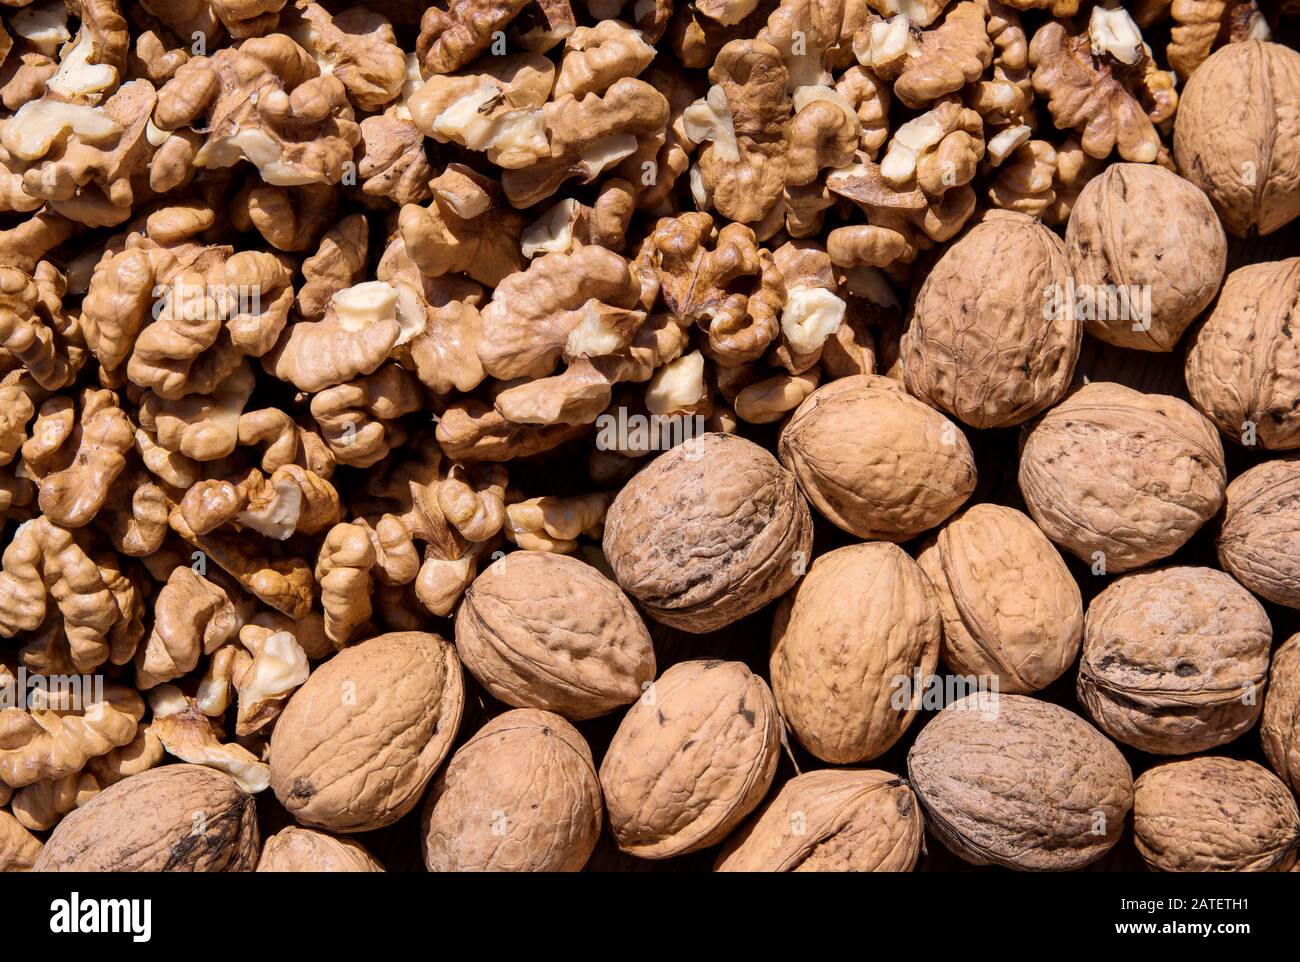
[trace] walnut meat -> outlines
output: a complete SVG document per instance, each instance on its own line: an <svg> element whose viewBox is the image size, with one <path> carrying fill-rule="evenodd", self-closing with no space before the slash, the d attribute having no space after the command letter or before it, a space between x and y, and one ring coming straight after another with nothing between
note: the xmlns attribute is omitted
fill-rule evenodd
<svg viewBox="0 0 1300 962"><path fill-rule="evenodd" d="M637 600L652 618L695 634L718 629L756 611L791 588L811 553L812 519L792 475L761 447L731 434L709 433L690 440L655 459L624 486L608 510L602 545L620 586Z"/></svg>
<svg viewBox="0 0 1300 962"><path fill-rule="evenodd" d="M975 694L948 705L921 730L908 755L908 777L923 805L929 829L953 852L976 865L994 864L1027 871L1062 871L1078 869L1100 858L1118 842L1126 815L1133 804L1133 778L1127 762L1115 746L1087 722L1063 708L1025 696Z"/></svg>
<svg viewBox="0 0 1300 962"><path fill-rule="evenodd" d="M1267 600L1293 608L1300 608L1300 462L1278 460L1258 465L1237 477L1227 489L1225 511L1218 543L1218 557L1224 568L1251 591Z"/></svg>
<svg viewBox="0 0 1300 962"><path fill-rule="evenodd" d="M1158 165L1120 163L1111 165L1087 184L1074 204L1066 230L1066 242L1075 283L1076 311L1089 334L1118 346L1142 350L1171 351L1189 325L1212 300L1222 281L1226 262L1226 237L1208 197L1195 185Z"/></svg>
<svg viewBox="0 0 1300 962"><path fill-rule="evenodd" d="M451 645L436 635L412 631L384 634L348 648L315 670L289 701L277 723L271 741L271 786L283 806L302 824L343 833L365 831L392 823L414 807L428 782L448 752L460 720L464 698L460 664Z"/></svg>
<svg viewBox="0 0 1300 962"><path fill-rule="evenodd" d="M384 872L383 866L358 843L350 839L337 838L320 831L294 826L290 826L267 839L256 867L256 872Z"/></svg>
<svg viewBox="0 0 1300 962"><path fill-rule="evenodd" d="M520 708L495 717L456 752L431 789L425 805L422 828L424 859L428 871L578 871L587 863L600 834L603 816L600 786L589 747L579 732L555 713Z"/></svg>
<svg viewBox="0 0 1300 962"><path fill-rule="evenodd" d="M924 825L920 807L907 781L891 773L871 770L824 770L805 773L790 780L751 820L727 839L714 870L728 872L905 872L913 869L922 848Z"/></svg>
<svg viewBox="0 0 1300 962"><path fill-rule="evenodd" d="M1088 609L1077 687L1079 699L1101 729L1115 739L1153 754L1178 755L1201 751L1232 741L1253 726L1260 715L1273 629L1262 606L1230 576L1211 568L1173 567L1127 575L1118 579L1094 599Z"/></svg>
<svg viewBox="0 0 1300 962"><path fill-rule="evenodd" d="M1269 235L1300 214L1300 133L1294 120L1300 109L1300 52L1279 44L1253 40L1225 45L1197 68L1184 89L1176 117L1174 151L1180 173L1208 195L1228 231L1242 237L1252 230Z"/></svg>
<svg viewBox="0 0 1300 962"><path fill-rule="evenodd" d="M1264 768L1252 762L1219 757L1203 757L1162 764L1145 772L1135 783L1134 836L1139 853L1153 870L1173 872L1231 872L1288 871L1295 867L1300 836L1300 811L1286 786Z"/></svg>
<svg viewBox="0 0 1300 962"><path fill-rule="evenodd" d="M1057 402L1069 386L1080 349L1082 330L1065 295L1069 284L1069 261L1063 244L1052 231L1028 215L1007 211L992 212L946 249L918 292L901 348L905 379L909 392L977 429L1019 424Z"/></svg>
<svg viewBox="0 0 1300 962"><path fill-rule="evenodd" d="M68 815L54 830L34 866L34 871L111 872L213 872L252 871L258 859L258 835L254 797L243 792L232 778L211 768L186 763L152 769L117 782Z"/></svg>
<svg viewBox="0 0 1300 962"><path fill-rule="evenodd" d="M720 841L759 804L773 781L780 747L780 719L771 693L765 682L739 661L684 661L668 669L624 716L599 769L611 831L620 850L641 858L662 859L708 847Z"/></svg>
<svg viewBox="0 0 1300 962"><path fill-rule="evenodd" d="M814 755L832 764L850 764L876 758L896 742L912 721L922 696L913 675L931 676L938 659L941 625L938 605L929 579L902 549L885 541L840 548L818 558L793 594L782 603L773 626L770 670L773 692L784 719L800 741Z"/></svg>
<svg viewBox="0 0 1300 962"><path fill-rule="evenodd" d="M487 568L470 586L456 616L456 645L463 664L495 698L515 707L544 709L574 720L589 719L635 701L656 673L650 636L632 604L620 589L593 567L570 556L543 551L519 551L504 556Z"/></svg>
<svg viewBox="0 0 1300 962"><path fill-rule="evenodd" d="M1265 754L1276 772L1295 790L1300 790L1300 633L1293 636L1274 652L1269 677L1268 689L1261 718L1261 737Z"/></svg>
<svg viewBox="0 0 1300 962"><path fill-rule="evenodd" d="M1024 437L1019 470L1019 484L1031 515L1051 540L1093 566L1098 573L1126 571L1171 555L1217 512L1223 500L1226 471L1221 441L1212 425L1188 404L1170 396L1144 394L1114 383L1096 382L1083 386L1041 418Z"/></svg>
<svg viewBox="0 0 1300 962"><path fill-rule="evenodd" d="M1028 516L1014 509L992 504L976 504L949 521L917 558L936 590L943 621L942 657L954 672L977 676L997 676L999 692L1028 693L1047 687L1067 670L1078 655L1083 629L1082 601L1078 586L1054 546Z"/></svg>
<svg viewBox="0 0 1300 962"><path fill-rule="evenodd" d="M1186 384L1194 404L1230 439L1247 446L1257 445L1270 450L1290 450L1300 447L1300 411L1295 402L1300 393L1300 257L1240 267L1228 276L1213 308L1193 334L1185 363Z"/></svg>
<svg viewBox="0 0 1300 962"><path fill-rule="evenodd" d="M782 462L793 472L803 493L823 515L841 528L864 539L904 541L944 521L972 494L976 481L975 457L963 432L936 411L908 395L900 383L884 376L863 375L839 379L818 389L797 408L779 437L778 450Z"/></svg>

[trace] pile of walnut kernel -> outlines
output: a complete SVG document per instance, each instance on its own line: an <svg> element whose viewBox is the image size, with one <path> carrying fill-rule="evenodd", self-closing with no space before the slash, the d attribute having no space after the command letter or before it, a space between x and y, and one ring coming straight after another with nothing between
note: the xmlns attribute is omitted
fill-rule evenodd
<svg viewBox="0 0 1300 962"><path fill-rule="evenodd" d="M1285 453L1300 447L1300 267L1266 246L1300 211L1296 3L1267 0L468 0L429 5L408 0L0 0L0 683L75 675L103 682L95 700L47 694L0 708L0 869L384 870L428 869L894 869L975 863L1060 871L1109 857L1116 865L1290 869L1300 846L1300 641L1275 649L1300 602L1300 474ZM1042 311L1047 286L1086 281L1150 288L1156 315L1144 329ZM945 672L995 679L1004 695L1000 720L891 699L895 679ZM198 806L235 815L240 832L159 862ZM1061 811L1090 798L1083 823Z"/></svg>

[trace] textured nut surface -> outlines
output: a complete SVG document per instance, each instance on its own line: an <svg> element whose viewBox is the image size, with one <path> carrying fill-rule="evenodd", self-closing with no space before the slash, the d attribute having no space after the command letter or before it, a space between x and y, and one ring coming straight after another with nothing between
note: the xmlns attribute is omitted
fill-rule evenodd
<svg viewBox="0 0 1300 962"><path fill-rule="evenodd" d="M590 750L581 734L556 713L519 708L494 718L457 751L430 790L423 814L422 841L425 864L429 871L579 871L587 861L599 838L603 817L600 786Z"/></svg>
<svg viewBox="0 0 1300 962"><path fill-rule="evenodd" d="M1021 423L1055 403L1068 388L1080 350L1082 331L1070 304L1058 305L1053 296L1066 297L1070 263L1060 238L1034 218L1009 210L992 212L947 248L918 291L901 348L906 385L912 394L975 427L988 428Z"/></svg>
<svg viewBox="0 0 1300 962"><path fill-rule="evenodd" d="M605 553L619 583L657 621L695 633L723 627L759 609L788 590L797 579L796 568L810 557L812 518L792 476L771 455L753 443L732 435L709 433L662 454L624 485L607 513L603 543Z"/></svg>
<svg viewBox="0 0 1300 962"><path fill-rule="evenodd" d="M934 670L939 650L941 621L933 587L919 566L896 544L879 542L840 548L819 557L794 592L780 605L773 627L770 677L775 698L783 716L801 743L818 758L838 765L874 759L888 749L905 732L920 705L921 691L913 683L914 671L927 678Z"/></svg>
<svg viewBox="0 0 1300 962"><path fill-rule="evenodd" d="M1099 727L1117 740L1154 754L1189 754L1227 743L1251 728L1260 715L1273 632L1267 614L1257 600L1228 575L1213 568L1173 567L1120 577L1091 602L1085 621L1084 647L1078 674L1078 697Z"/></svg>
<svg viewBox="0 0 1300 962"><path fill-rule="evenodd" d="M797 408L780 435L778 449L782 462L794 473L805 496L827 518L845 530L864 539L906 540L944 521L972 494L976 480L975 457L962 431L937 412L908 395L899 382L882 376L863 375L839 379L817 390Z"/></svg>
<svg viewBox="0 0 1300 962"><path fill-rule="evenodd" d="M351 839L339 838L311 829L289 826L267 839L256 867L256 872L384 872L383 866L358 843Z"/></svg>
<svg viewBox="0 0 1300 962"><path fill-rule="evenodd" d="M920 806L906 780L887 772L871 770L824 770L805 773L792 779L747 823L729 837L716 862L715 871L744 872L839 872L852 871L899 872L912 871L922 847L924 824Z"/></svg>
<svg viewBox="0 0 1300 962"><path fill-rule="evenodd" d="M658 859L694 851L717 843L758 805L773 781L780 747L780 718L768 685L740 662L684 661L668 669L625 715L605 755L599 773L612 832L620 850L641 858Z"/></svg>
<svg viewBox="0 0 1300 962"><path fill-rule="evenodd" d="M116 783L67 816L51 834L33 870L86 872L107 871L189 872L252 871L258 858L258 836L254 798L240 790L232 778L207 767L179 763L150 770Z"/></svg>
<svg viewBox="0 0 1300 962"><path fill-rule="evenodd" d="M1134 828L1136 847L1149 866L1158 871L1288 871L1296 864L1300 833L1300 811L1286 786L1267 770L1252 762L1219 757L1202 757L1163 764L1145 772L1135 783Z"/></svg>
<svg viewBox="0 0 1300 962"><path fill-rule="evenodd" d="M634 607L620 589L589 564L568 556L542 551L520 551L500 558L479 575L467 591L456 617L456 648L464 665L493 696L511 706L549 710L574 720L591 718L635 701L656 673L651 639Z"/></svg>
<svg viewBox="0 0 1300 962"><path fill-rule="evenodd" d="M1078 655L1083 629L1083 611L1080 590L1056 549L1029 517L1014 509L991 504L976 504L949 521L916 559L935 588L943 620L942 660L956 672L978 676L997 676L1000 692L1027 693L1042 689L1062 675Z"/></svg>
<svg viewBox="0 0 1300 962"><path fill-rule="evenodd" d="M1167 557L1184 544L1200 526L1216 514L1222 502L1226 475L1222 445L1212 425L1189 405L1173 397L1141 393L1115 383L1095 382L1078 389L1031 427L1023 441L1019 471L1020 488L1032 516L1052 541L1092 565L1104 562L1106 571L1121 572Z"/></svg>
<svg viewBox="0 0 1300 962"><path fill-rule="evenodd" d="M1187 387L1194 404L1219 427L1226 437L1240 444L1274 450L1289 450L1300 447L1300 410L1294 402L1300 394L1300 257L1245 266L1229 274L1212 310L1196 330L1188 349L1185 372Z"/></svg>
<svg viewBox="0 0 1300 962"><path fill-rule="evenodd" d="M1224 276L1227 249L1223 228L1208 198L1198 187L1156 164L1113 164L1086 185L1075 203L1066 229L1066 241L1085 330L1094 336L1118 346L1142 350L1171 351L1189 325L1212 300Z"/></svg>
<svg viewBox="0 0 1300 962"><path fill-rule="evenodd" d="M423 790L447 754L460 721L464 698L461 667L452 646L437 635L421 632L393 632L350 647L316 669L285 707L271 739L271 787L285 808L303 824L343 833L369 830L391 824L416 805Z"/></svg>
<svg viewBox="0 0 1300 962"><path fill-rule="evenodd" d="M1277 774L1295 790L1300 790L1300 635L1294 635L1273 653L1268 686L1261 718L1261 738L1265 754Z"/></svg>
<svg viewBox="0 0 1300 962"><path fill-rule="evenodd" d="M1218 557L1224 568L1251 591L1267 600L1294 608L1300 608L1300 461L1278 461L1259 464L1237 477L1227 489L1225 510L1218 542Z"/></svg>
<svg viewBox="0 0 1300 962"><path fill-rule="evenodd" d="M1101 857L1118 841L1134 797L1130 767L1114 744L1084 720L1061 707L1020 695L971 696L946 707L921 730L908 755L908 776L925 809L928 827L954 852L972 864L994 864L1030 871L1062 871L1080 868Z"/></svg>

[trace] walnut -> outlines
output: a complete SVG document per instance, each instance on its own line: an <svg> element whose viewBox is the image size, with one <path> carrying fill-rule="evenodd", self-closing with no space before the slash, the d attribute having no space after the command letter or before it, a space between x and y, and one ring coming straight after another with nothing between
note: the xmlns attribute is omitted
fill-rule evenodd
<svg viewBox="0 0 1300 962"><path fill-rule="evenodd" d="M363 194L373 198L387 198L400 205L417 204L428 199L430 192L428 184L435 174L424 151L424 134L409 118L401 116L395 108L361 120L356 172L361 179Z"/></svg>
<svg viewBox="0 0 1300 962"><path fill-rule="evenodd" d="M109 391L87 389L81 393L79 409L66 396L57 396L41 405L32 428L32 437L23 445L22 452L26 473L38 484L40 509L52 522L65 528L78 528L89 524L103 506L115 481L126 466L125 454L133 447L134 438L126 413L119 407L117 397Z"/></svg>
<svg viewBox="0 0 1300 962"><path fill-rule="evenodd" d="M638 76L654 58L655 50L639 32L616 20L602 20L594 28L577 27L565 42L565 52L552 94L556 100L569 94L580 98L589 93L603 91L620 78Z"/></svg>
<svg viewBox="0 0 1300 962"><path fill-rule="evenodd" d="M145 643L136 654L136 685L143 691L185 675L197 666L200 654L209 655L236 636L240 626L235 607L223 589L187 567L176 567L159 593L155 602L153 628Z"/></svg>
<svg viewBox="0 0 1300 962"><path fill-rule="evenodd" d="M577 550L579 535L598 539L602 538L604 521L612 496L601 491L587 495L563 498L545 496L512 502L506 506L506 520L503 532L509 540L526 550L553 552L567 554Z"/></svg>
<svg viewBox="0 0 1300 962"><path fill-rule="evenodd" d="M446 10L435 7L428 7L422 16L416 49L426 74L445 74L460 69L489 48L495 33L502 31L527 6L528 0L506 0L500 3L493 0L455 0Z"/></svg>
<svg viewBox="0 0 1300 962"><path fill-rule="evenodd" d="M290 825L266 840L256 868L256 872L384 872L382 865L354 840L334 837L325 833Z"/></svg>
<svg viewBox="0 0 1300 962"><path fill-rule="evenodd" d="M1250 40L1270 40L1271 36L1268 24L1256 0L1173 0L1169 10L1175 22L1167 52L1169 64L1183 80L1187 80L1207 58L1215 47L1223 43L1235 43Z"/></svg>
<svg viewBox="0 0 1300 962"><path fill-rule="evenodd" d="M1224 516L1218 542L1218 557L1224 568L1251 591L1267 600L1293 608L1300 607L1300 567L1297 563L1297 533L1300 529L1295 520L1297 502L1295 494L1300 488L1300 462L1280 460L1261 463L1240 475L1228 486Z"/></svg>
<svg viewBox="0 0 1300 962"><path fill-rule="evenodd" d="M921 32L915 41L908 33L909 22L905 15L889 22L869 17L854 39L854 52L862 65L871 67L884 79L893 81L893 93L908 107L920 109L978 79L992 61L994 46L985 27L985 14L978 3L967 0L947 7L940 20ZM901 30L903 37L901 56L896 50L896 34Z"/></svg>
<svg viewBox="0 0 1300 962"><path fill-rule="evenodd" d="M316 321L322 319L332 296L364 280L368 242L368 224L364 215L354 214L342 219L323 235L316 253L304 259L301 268L305 283L297 290L295 305L299 313L304 319Z"/></svg>
<svg viewBox="0 0 1300 962"><path fill-rule="evenodd" d="M1017 147L999 167L996 175L988 190L988 197L994 207L1015 211L1037 217L1043 217L1056 199L1054 184L1058 159L1057 151L1047 141L1032 139Z"/></svg>
<svg viewBox="0 0 1300 962"><path fill-rule="evenodd" d="M269 767L246 749L235 743L222 743L223 733L218 725L202 711L194 699L185 697L174 685L164 685L153 690L149 697L152 719L149 727L168 753L186 762L205 766L230 776L243 791L253 794L265 790L269 783Z"/></svg>
<svg viewBox="0 0 1300 962"><path fill-rule="evenodd" d="M1300 716L1296 709L1300 697L1300 660L1296 657L1300 649L1300 636L1294 635L1273 652L1261 722L1261 735L1264 751L1275 772L1294 789L1300 782Z"/></svg>
<svg viewBox="0 0 1300 962"><path fill-rule="evenodd" d="M351 7L334 16L317 3L299 4L302 27L295 35L303 47L314 52L323 72L336 76L341 80L351 99L359 109L370 112L377 111L397 98L406 79L406 55L397 44L392 27L384 16L365 7Z"/></svg>
<svg viewBox="0 0 1300 962"><path fill-rule="evenodd" d="M66 291L66 279L49 262L41 261L30 272L14 267L0 267L0 350L22 364L39 387L55 390L68 386L75 378L85 359L84 337L78 320L63 310L62 301Z"/></svg>

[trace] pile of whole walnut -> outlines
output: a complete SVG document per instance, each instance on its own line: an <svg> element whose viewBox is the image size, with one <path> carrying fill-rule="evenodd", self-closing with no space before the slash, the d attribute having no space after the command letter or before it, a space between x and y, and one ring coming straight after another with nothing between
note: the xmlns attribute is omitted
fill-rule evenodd
<svg viewBox="0 0 1300 962"><path fill-rule="evenodd" d="M1020 869L1293 870L1300 865L1300 256L1300 161L1300 2L1278 0L413 0L0 0L0 870L936 870L983 864Z"/></svg>

